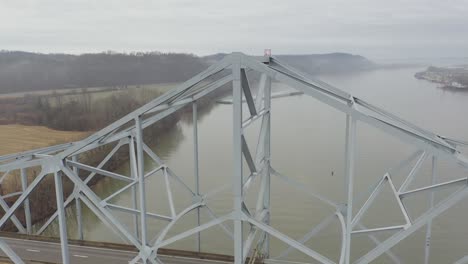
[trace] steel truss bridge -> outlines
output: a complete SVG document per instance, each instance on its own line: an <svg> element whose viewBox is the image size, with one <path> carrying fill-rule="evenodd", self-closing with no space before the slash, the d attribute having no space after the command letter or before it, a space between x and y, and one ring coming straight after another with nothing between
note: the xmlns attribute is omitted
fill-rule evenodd
<svg viewBox="0 0 468 264"><path fill-rule="evenodd" d="M137 248L138 254L130 263L165 263L158 254L158 250L190 236L196 236L197 249L200 249L200 232L218 226L232 237L235 264L246 263L250 257L259 259L268 263L286 256L293 250L301 251L315 263L370 263L385 253L394 263L403 263L390 249L422 227L427 226L424 263L429 263L431 221L468 195L467 177L444 182L438 181L435 171L438 160L450 161L464 169L468 169L468 159L461 154L458 141L442 137L418 127L361 99L313 78L289 66L273 57L252 57L239 53L233 53L189 80L85 139L81 141L0 157L1 182L9 175L19 177L22 183L22 191L4 195L0 199L0 204L5 212L0 220L0 228L10 220L21 234L34 234L32 228L29 196L47 175L53 175L56 190L57 210L35 234L40 234L58 217L62 263L70 263L69 244L66 230L65 207L76 204L78 219L78 232L83 240L81 202L88 206L98 218L127 243ZM302 190L298 183L277 172L270 162L270 147L271 85L273 81L283 83L343 113L346 117L345 175L348 200L336 203L320 195L307 191L313 196L334 208L334 214L315 227L298 241L270 226L270 177L278 177ZM200 208L210 208L207 199L211 193L200 193L198 161L197 101L221 88L230 85L232 89L233 171L228 173L232 179L233 207L229 213L219 216L211 213L211 221L200 223ZM371 191L362 207L353 209L356 150L356 126L358 122L368 124L417 148L417 152L400 162L403 167L415 161L414 165L401 185L394 184L390 170L380 178ZM194 158L195 164L193 173L195 188L190 187L164 163L161 159L144 141L143 131L160 120L185 107L193 107ZM368 229L361 224L361 219L385 185L390 186L405 221L402 225ZM332 221L338 221L341 226L341 243L336 246L341 252L336 260L332 260L304 244ZM166 215L148 211L145 193L151 189L144 180L157 172L163 173L161 184L165 185L170 214ZM131 170L131 175L127 176L103 169L105 165L122 146L128 146ZM105 198L101 198L90 188L89 183L97 175L124 182L125 186ZM428 196L430 207L416 219L412 219L406 207L404 198L421 193L433 194ZM183 187L193 198L188 207L179 211L175 209L169 178ZM352 260L350 255L353 244L353 236L362 233L374 242L375 247L363 255ZM410 188L424 160L432 161L432 184L414 189ZM85 165L79 158L82 154L104 146L112 146L111 150L98 166ZM257 151L253 154L244 136L244 130L255 122L261 122ZM194 211L198 216L190 230L168 237L171 228L188 214ZM249 210L245 204L245 196L254 180L260 183L255 210ZM133 190L133 208L113 205L110 200L127 190ZM167 224L155 238L149 237L147 230L149 218L164 220ZM14 263L25 263L4 239L0 239L0 248ZM120 221L111 209L134 215L135 230ZM270 252L270 239L278 239L291 247L283 253ZM434 192L454 186L459 187L446 198L435 204ZM75 188L69 197L64 198L62 182L64 178L72 182ZM160 166L148 172L145 168L145 154ZM255 90L248 77L247 72L255 72L261 77ZM375 234L383 231L393 231L386 240L378 240ZM28 181L28 172L34 168L40 168L40 172L33 179ZM16 217L15 211L24 209L25 224ZM10 207L5 201L6 196L17 198ZM79 172L89 173L86 178L80 177ZM234 230L225 224L232 221Z"/></svg>

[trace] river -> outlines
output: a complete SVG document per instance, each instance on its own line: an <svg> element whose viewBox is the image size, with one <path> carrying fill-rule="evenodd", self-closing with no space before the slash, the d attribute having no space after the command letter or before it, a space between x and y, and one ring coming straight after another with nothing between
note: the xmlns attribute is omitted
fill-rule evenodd
<svg viewBox="0 0 468 264"><path fill-rule="evenodd" d="M312 191L322 194L339 203L343 203L345 195L344 174L344 159L345 115L305 95L272 100L272 166L278 171L300 182ZM424 68L399 68L369 71L349 74L323 75L320 79L364 99L422 127L453 138L468 140L468 123L465 115L468 111L468 92L455 93L437 88L436 84L413 78L415 73ZM204 194L212 189L229 183L232 171L231 160L231 123L232 111L230 105L215 104L212 109L201 114L199 120L199 131L201 190ZM370 126L358 122L357 135L357 161L356 166L355 209L362 205L370 189L388 170L416 149ZM313 227L334 212L331 207L285 184L272 176L272 226L298 240ZM452 263L465 255L468 232L464 225L468 205L459 204L434 221L432 241L431 263ZM191 122L182 120L173 130L151 147L180 176L193 186L193 139ZM362 219L368 228L402 224L404 220L387 187ZM340 229L339 222L335 220L330 226L315 236L307 245L333 260L339 257ZM406 263L423 263L425 227L392 249ZM148 211L169 214L163 178L160 174L147 180ZM84 235L86 240L122 242L88 210L84 210ZM232 254L232 243L220 227L202 232L202 251ZM227 190L206 201L217 215L227 213L232 208L231 191ZM354 260L374 246L365 235L354 235L352 253ZM426 193L407 200L410 214L414 219L428 206ZM461 170L452 164L441 162L438 171L440 181L459 178L463 175ZM171 182L178 212L191 201L186 192L175 182ZM95 190L102 198L123 185L112 180L102 180L95 186ZM430 159L427 159L412 188L430 183ZM76 237L76 218L73 206L67 210L69 232L71 237ZM195 219L193 213L174 227L172 234L185 230ZM161 220L149 220L148 227L152 238L164 224ZM174 244L174 248L194 250L195 240L191 238L185 241ZM117 204L129 206L131 194L127 192L112 201ZM272 257L285 250L285 245L272 239ZM126 213L115 213L127 227L132 228L133 218ZM251 149L255 150L254 146L256 125L249 129L247 136ZM249 193L248 206L254 208L253 198L258 188L254 183ZM396 185L401 184L403 175L408 173L409 168L404 168L401 173L393 176ZM45 232L49 235L57 235L57 222ZM291 253L292 260L305 260L304 256L298 253ZM118 172L128 175L128 164L123 164ZM390 263L387 257L383 255L376 263ZM437 200L446 196L452 189L436 195ZM390 236L392 232L376 235L380 240ZM202 210L203 222L211 218ZM274 89L287 89L279 84L274 84Z"/></svg>

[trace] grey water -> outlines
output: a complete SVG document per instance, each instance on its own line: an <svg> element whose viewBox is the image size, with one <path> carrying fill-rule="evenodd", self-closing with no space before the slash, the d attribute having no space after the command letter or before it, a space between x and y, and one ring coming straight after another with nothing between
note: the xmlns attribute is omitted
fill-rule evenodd
<svg viewBox="0 0 468 264"><path fill-rule="evenodd" d="M318 193L339 204L345 203L346 191L344 175L345 115L307 95L273 99L271 137L272 167L279 172L299 182L305 192L298 190L272 175L271 206L271 225L297 241L328 216L334 214L336 209L312 197L310 193ZM401 68L376 70L349 74L321 75L320 79L353 94L420 126L444 136L468 141L468 123L465 115L468 111L468 92L452 92L441 89L435 84L414 78L414 73L424 68ZM230 186L232 171L232 111L230 105L217 104L200 114L198 122L199 132L201 192L206 193L221 187L221 191L207 198L207 204L215 215L221 216L232 210L232 195ZM358 122L354 202L355 214L365 201L371 190L387 171L418 149L374 127ZM432 226L431 263L452 263L465 255L468 232L464 225L468 208L463 201L435 220ZM151 146L173 171L193 187L193 129L189 116ZM361 222L368 228L404 224L404 219L394 199L390 186L386 187L363 217ZM304 244L333 260L338 261L341 243L341 228L337 218L329 226ZM170 215L163 174L159 173L147 179L146 183L147 207L149 211ZM406 263L424 263L425 226L391 250ZM84 208L84 235L86 240L117 242L123 241L103 224L91 211ZM229 236L218 226L202 232L202 251L231 254L233 246ZM427 192L404 200L412 220L417 219L429 206ZM437 170L438 182L467 176L457 165L441 159ZM357 259L376 245L365 235L353 235L352 246L352 258ZM181 211L192 202L189 193L176 181L170 180L177 211ZM431 172L431 159L427 158L411 189L430 184ZM124 185L107 179L99 182L94 189L101 197L105 197ZM195 225L195 214L191 213L172 228L168 237L186 230ZM134 230L134 217L129 214L113 210L117 218L130 230ZM250 149L254 154L259 124L254 124L246 133ZM161 220L152 220L147 223L150 237L156 236L167 223ZM76 216L73 205L67 212L70 237L76 237ZM183 241L175 243L170 247L195 251L195 240L193 236ZM288 246L273 238L271 244L271 257L279 255ZM253 183L247 195L247 206L254 209L258 183ZM122 194L110 202L131 207L131 191ZM397 188L411 168L408 166L391 176ZM289 257L293 260L315 263L309 258L293 250ZM436 193L436 202L440 201L457 188ZM376 233L376 239L384 240L395 232ZM208 210L202 209L202 223L211 220ZM45 232L50 235L57 235L57 222ZM118 173L129 175L129 164L123 164ZM383 255L374 263L391 263L387 256ZM273 83L274 90L291 89L281 84ZM147 170L156 165L147 159ZM231 222L226 222L226 228L232 229Z"/></svg>

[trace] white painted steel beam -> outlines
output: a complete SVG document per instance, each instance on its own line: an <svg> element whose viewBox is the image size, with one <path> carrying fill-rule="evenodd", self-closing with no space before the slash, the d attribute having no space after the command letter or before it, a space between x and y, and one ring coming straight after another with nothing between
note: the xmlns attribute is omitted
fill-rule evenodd
<svg viewBox="0 0 468 264"><path fill-rule="evenodd" d="M432 231L432 220L429 220L426 226L425 248L424 257L424 264L429 264L430 258L431 239ZM437 159L434 155L432 158L431 175L431 184L435 186L437 179ZM435 194L432 190L429 195L429 206L431 210L434 207L435 199Z"/></svg>
<svg viewBox="0 0 468 264"><path fill-rule="evenodd" d="M463 184L468 184L468 178L464 177L464 178L457 179L432 185L415 189L414 190L410 190L399 194L401 198L404 198L408 196L420 193L420 192L429 191L439 190Z"/></svg>
<svg viewBox="0 0 468 264"><path fill-rule="evenodd" d="M59 229L61 249L62 261L63 264L70 264L70 259L68 247L68 238L66 221L64 201L63 198L63 190L62 177L61 172L54 172L55 187L56 199L58 215L59 223Z"/></svg>
<svg viewBox="0 0 468 264"><path fill-rule="evenodd" d="M241 83L243 91L244 96L246 100L250 113L251 116L256 116L257 114L257 110L255 104L250 87L248 79L246 73L245 69L241 69Z"/></svg>
<svg viewBox="0 0 468 264"><path fill-rule="evenodd" d="M138 177L138 192L139 196L140 224L140 239L143 249L147 246L148 242L147 235L147 230L146 207L146 195L145 174L145 170L143 142L143 130L141 117L137 116L135 119L135 125L136 133L135 137L136 147L137 169ZM144 262L147 259L143 259Z"/></svg>
<svg viewBox="0 0 468 264"><path fill-rule="evenodd" d="M233 180L234 205L233 203L234 210L233 214L234 218L234 264L243 264L244 257L243 246L243 231L242 210L244 201L243 194L243 175L242 144L242 90L243 90L241 82L241 57L237 53L235 57L236 61L232 63L233 85L233 132L233 168L232 182Z"/></svg>
<svg viewBox="0 0 468 264"><path fill-rule="evenodd" d="M430 209L413 222L409 227L397 233L381 243L381 244L363 256L354 263L359 264L369 263L374 260L395 245L413 233L433 219L441 214L464 198L465 198L468 193L468 188L465 186L458 191L454 193L444 200L435 206Z"/></svg>
<svg viewBox="0 0 468 264"><path fill-rule="evenodd" d="M299 240L298 241L299 243L304 244L319 233L321 231L329 226L336 218L336 214L332 214L323 220L311 230L307 233ZM272 259L278 260L283 259L289 255L294 249L291 245L288 248Z"/></svg>
<svg viewBox="0 0 468 264"><path fill-rule="evenodd" d="M112 178L118 180L127 182L131 182L133 181L130 177L100 169L84 164L77 162L69 161L65 161L68 166L74 167L91 172L95 173L96 174Z"/></svg>
<svg viewBox="0 0 468 264"><path fill-rule="evenodd" d="M21 233L26 234L27 232L27 231L17 217L14 214L11 216L11 220L15 226L19 231ZM10 209L8 205L4 200L3 197L0 197L0 205L5 212L9 211Z"/></svg>
<svg viewBox="0 0 468 264"><path fill-rule="evenodd" d="M29 198L26 198L24 202L25 218L27 234L32 234L32 229L31 212ZM25 168L20 170L21 178L22 191L23 193L25 192L28 185L28 180Z"/></svg>
<svg viewBox="0 0 468 264"><path fill-rule="evenodd" d="M16 264L24 264L24 262L11 248L3 239L0 239L0 248L8 257L11 260Z"/></svg>
<svg viewBox="0 0 468 264"><path fill-rule="evenodd" d="M273 236L303 253L320 262L326 264L333 264L334 262L326 257L300 243L276 230L268 225L247 216L245 216L247 221Z"/></svg>
<svg viewBox="0 0 468 264"><path fill-rule="evenodd" d="M199 159L198 136L198 108L196 100L192 106L192 110L193 132L193 141L194 161L194 165L195 195L200 198L200 188L199 165ZM198 231L196 241L196 248L198 252L201 252L201 235ZM197 226L201 226L200 208L197 208Z"/></svg>
<svg viewBox="0 0 468 264"><path fill-rule="evenodd" d="M355 160L356 150L355 151L356 137L356 120L351 116L347 114L346 121L346 144L345 163L345 167L347 195L346 214L346 231L344 244L345 246L345 250L344 263L349 264L351 263L351 237L352 231L353 211L354 189Z"/></svg>
<svg viewBox="0 0 468 264"><path fill-rule="evenodd" d="M108 203L106 203L102 205L105 207L108 207L112 209L115 209L119 211L130 213L136 215L138 215L139 214L141 218L141 211L138 209L129 208L124 206L117 205ZM147 212L146 211L146 216L161 220L168 221L172 221L173 219L172 217L158 214Z"/></svg>
<svg viewBox="0 0 468 264"><path fill-rule="evenodd" d="M414 179L416 175L421 168L423 163L428 155L424 151L418 160L415 165L412 169L407 177L400 187L398 191L400 193L406 191L407 189Z"/></svg>
<svg viewBox="0 0 468 264"><path fill-rule="evenodd" d="M235 52L182 84L83 140L75 142L0 157L0 171L4 173L0 180L0 184L13 170L20 170L21 192L8 194L0 198L0 205L7 211L0 219L0 228L11 219L20 232L31 233L32 226L29 201L28 197L47 174L54 174L58 209L37 232L41 234L58 216L63 262L69 262L65 217L65 208L75 200L76 204L79 236L82 240L81 201L122 239L138 248L139 254L132 262L162 263L157 256L158 249L193 235L197 235L196 249L200 252L201 238L199 232L218 225L233 239L235 264L243 264L254 246L268 259L271 235L291 246L278 257L286 257L294 248L322 263L334 263L331 260L303 245L338 216L342 232L339 264L350 264L351 235L366 234L377 246L357 260L356 264L369 263L385 253L396 263L403 263L389 249L426 224L425 264L430 261L431 220L468 195L468 177L436 183L435 178L435 159L449 160L468 170L468 160L456 148L464 142L445 138L418 127L373 105L299 71L275 58L265 57L261 61ZM347 200L344 205L334 202L320 194L316 194L302 184L280 174L272 168L270 143L271 127L271 87L272 81L279 81L296 89L298 93L304 93L347 115L346 129L345 164ZM232 174L233 212L218 218L206 203L206 199L217 192L200 193L198 130L198 115L197 100L232 82L233 132L233 169ZM368 124L417 147L418 151L387 172L374 188L363 205L353 218L356 121ZM143 129L173 114L188 105L192 105L193 117L194 190L170 169L143 141ZM334 208L335 215L314 228L298 242L270 226L270 209L271 173L284 182ZM374 228L368 229L359 222L385 184L389 184L406 221L405 225ZM163 169L162 183L166 189L170 212L170 216L147 212L145 192L147 188L145 179ZM116 190L102 201L87 185L96 174L127 182L125 186ZM124 144L129 144L131 177L102 169ZM401 199L428 191L430 208L413 222ZM432 185L410 190L408 189L427 156L433 157ZM77 155L110 144L117 143L96 168L77 161ZM180 185L193 196L193 204L177 214L171 180ZM256 154L252 156L243 134L246 127L261 119L261 123ZM194 227L170 238L165 238L174 225L190 212L196 210L197 218ZM256 178L261 180L254 211L249 212L244 202L248 187ZM392 174L411 163L419 155L421 155L398 191L392 181ZM147 235L147 217L165 220L167 224L153 240L149 241ZM136 235L132 234L122 222L112 214L111 208L134 215ZM107 202L130 188L133 192L133 208L110 204ZM461 189L434 206L434 191L460 185ZM62 172L76 185L73 193L63 202ZM246 71L255 71L260 74L259 88L254 98ZM0 240L0 248L16 263L23 263L4 241ZM43 171L28 185L26 170L38 165ZM144 157L146 153L159 167L145 172ZM24 204L26 229L13 213ZM396 233L384 241L376 239L374 232L392 231ZM201 225L200 208L205 208L212 220ZM242 167L244 157L252 175L244 179ZM250 116L243 121L242 104L246 101ZM244 241L243 226L247 221L252 228ZM18 195L17 199L9 208L3 199ZM84 181L80 178L78 169L91 172ZM223 223L228 220L234 221L234 233ZM353 230L357 226L361 229Z"/></svg>

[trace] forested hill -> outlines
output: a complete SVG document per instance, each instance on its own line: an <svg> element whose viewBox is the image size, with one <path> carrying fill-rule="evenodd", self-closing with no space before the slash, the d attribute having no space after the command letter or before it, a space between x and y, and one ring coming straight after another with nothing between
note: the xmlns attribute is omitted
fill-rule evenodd
<svg viewBox="0 0 468 264"><path fill-rule="evenodd" d="M330 53L328 54L317 54L295 55L282 55L276 56L281 60L301 70L311 74L341 73L350 72L369 70L377 68L377 64L362 56L345 53Z"/></svg>
<svg viewBox="0 0 468 264"><path fill-rule="evenodd" d="M134 53L126 54L110 52L78 55L56 54L45 54L10 51L0 51L0 93L23 92L69 88L98 87L123 87L129 85L139 85L159 83L178 82L185 81L203 70L209 65L223 58L226 54L221 53L203 57L199 57L189 54L152 52L146 53ZM332 53L328 54L280 55L276 57L310 74L331 73L338 73L365 70L376 68L376 64L361 56L342 53Z"/></svg>
<svg viewBox="0 0 468 264"><path fill-rule="evenodd" d="M291 55L275 55L275 57L299 69L300 70L310 74L339 73L362 71L374 69L379 67L377 64L362 56L345 53L329 53L327 54L313 54ZM224 57L227 54L221 53L216 54L204 57L204 59L211 63Z"/></svg>
<svg viewBox="0 0 468 264"><path fill-rule="evenodd" d="M207 64L204 60L196 56L188 54L166 53L153 52L149 53L137 53L125 54L109 52L103 53L76 55L54 54L44 54L9 51L0 51L0 93L84 87L107 87L184 81L206 68Z"/></svg>

